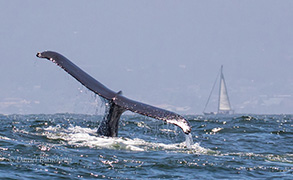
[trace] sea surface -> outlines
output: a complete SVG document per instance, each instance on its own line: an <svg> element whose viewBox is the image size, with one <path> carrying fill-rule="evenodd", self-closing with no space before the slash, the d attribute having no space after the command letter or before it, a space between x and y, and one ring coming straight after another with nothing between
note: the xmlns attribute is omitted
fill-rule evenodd
<svg viewBox="0 0 293 180"><path fill-rule="evenodd" d="M185 116L190 122L192 126L192 136L186 136L181 129L170 124L166 124L161 121L137 115L125 115L121 118L119 130L119 137L115 138L100 137L95 133L103 116L99 115L69 114L32 114L30 115L0 115L0 179L7 179L246 179L293 179L293 115L261 115Z"/></svg>

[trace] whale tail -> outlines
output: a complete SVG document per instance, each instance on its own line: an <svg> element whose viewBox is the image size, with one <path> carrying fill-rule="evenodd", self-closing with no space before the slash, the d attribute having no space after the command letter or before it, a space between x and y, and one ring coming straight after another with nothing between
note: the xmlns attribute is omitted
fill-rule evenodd
<svg viewBox="0 0 293 180"><path fill-rule="evenodd" d="M146 116L165 121L169 123L173 124L181 128L185 134L189 134L191 132L191 128L189 122L182 116L172 112L159 108L129 99L123 96L121 90L117 93L109 89L105 86L78 67L65 57L58 53L50 51L45 51L41 53L37 53L36 57L47 59L55 63L63 69L78 81L90 90L102 97L108 100L110 105L109 110L103 121L101 123L98 129L97 133L101 135L106 136L114 137L118 136L118 127L120 116L127 110Z"/></svg>
<svg viewBox="0 0 293 180"><path fill-rule="evenodd" d="M106 115L100 125L97 131L98 134L105 136L113 137L117 137L118 135L118 126L120 117L125 110L125 109L119 106L112 102L110 102L109 109Z"/></svg>

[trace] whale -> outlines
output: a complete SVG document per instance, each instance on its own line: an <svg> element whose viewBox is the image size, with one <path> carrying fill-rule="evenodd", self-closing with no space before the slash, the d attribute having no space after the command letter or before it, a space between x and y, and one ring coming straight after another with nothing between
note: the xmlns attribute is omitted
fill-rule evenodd
<svg viewBox="0 0 293 180"><path fill-rule="evenodd" d="M39 52L35 55L39 58L46 59L53 62L59 66L70 75L78 81L84 86L91 91L108 101L108 106L107 111L108 111L100 124L96 133L102 136L113 137L118 137L118 132L119 120L122 114L126 111L130 111L149 117L164 121L168 123L173 124L181 128L185 134L189 134L191 131L191 127L189 122L182 116L173 112L153 106L140 102L132 100L122 95L122 91L116 92L108 88L88 74L64 56L56 52L52 51L46 51L42 52Z"/></svg>

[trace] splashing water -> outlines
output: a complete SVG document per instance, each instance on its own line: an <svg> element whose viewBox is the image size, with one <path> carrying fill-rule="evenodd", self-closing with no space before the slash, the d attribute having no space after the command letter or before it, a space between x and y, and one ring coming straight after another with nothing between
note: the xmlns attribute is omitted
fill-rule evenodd
<svg viewBox="0 0 293 180"><path fill-rule="evenodd" d="M81 147L98 148L115 149L135 151L163 150L179 152L183 152L188 149L191 152L196 154L199 153L206 153L207 149L200 147L199 144L194 144L192 138L192 134L186 135L186 141L179 143L167 144L165 143L151 142L138 138L133 138L133 139L122 137L101 137L96 135L96 128L93 129L70 125L68 128L63 128L59 125L53 126L55 127L50 126L44 129L45 131L40 135L45 135L48 139L59 140L65 141L67 145L72 145L75 147Z"/></svg>
<svg viewBox="0 0 293 180"><path fill-rule="evenodd" d="M185 139L186 147L189 149L191 149L194 144L192 137L192 135L190 132L188 135L185 134L186 141Z"/></svg>

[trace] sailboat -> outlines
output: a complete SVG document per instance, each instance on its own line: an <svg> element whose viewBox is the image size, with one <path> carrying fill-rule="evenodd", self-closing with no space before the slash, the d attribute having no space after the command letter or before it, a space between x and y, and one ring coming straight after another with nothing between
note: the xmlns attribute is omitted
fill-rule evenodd
<svg viewBox="0 0 293 180"><path fill-rule="evenodd" d="M228 94L227 89L226 83L225 80L223 73L223 65L222 65L219 73L213 86L209 96L203 112L205 116L206 115L210 115L223 114L233 114L234 112L234 110L232 110ZM212 94L218 79L219 75L220 73L220 83L219 90L218 107L218 111L216 112L206 112L206 109L208 105Z"/></svg>

